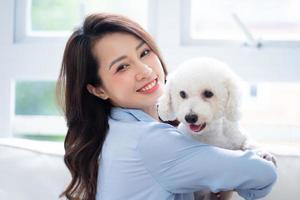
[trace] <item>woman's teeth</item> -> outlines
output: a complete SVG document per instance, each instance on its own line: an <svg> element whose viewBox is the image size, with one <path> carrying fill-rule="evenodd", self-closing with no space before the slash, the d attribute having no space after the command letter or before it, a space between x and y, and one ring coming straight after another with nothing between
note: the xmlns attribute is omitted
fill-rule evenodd
<svg viewBox="0 0 300 200"><path fill-rule="evenodd" d="M154 80L149 84L145 87L140 90L142 91L146 91L152 89L156 84L156 79Z"/></svg>

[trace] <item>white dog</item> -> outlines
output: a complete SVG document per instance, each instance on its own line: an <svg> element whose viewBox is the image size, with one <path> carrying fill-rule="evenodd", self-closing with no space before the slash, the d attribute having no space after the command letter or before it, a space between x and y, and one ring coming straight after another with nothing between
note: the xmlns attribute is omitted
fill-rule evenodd
<svg viewBox="0 0 300 200"><path fill-rule="evenodd" d="M165 121L171 121L176 119L181 122L178 128L184 132L190 134L193 138L202 142L223 148L234 150L239 150L254 149L257 145L252 142L246 135L241 132L238 123L240 116L240 97L241 93L239 88L240 78L225 64L217 60L210 58L196 58L185 62L181 65L172 73L168 76L164 94L159 100L158 111L160 118ZM264 151L260 156L275 163L274 156Z"/></svg>
<svg viewBox="0 0 300 200"><path fill-rule="evenodd" d="M223 148L235 150L244 150L249 148L249 143L246 136L239 131L238 122L240 115L239 111L240 101L239 78L223 63L217 60L210 58L196 58L185 62L174 72L168 76L167 83L165 87L165 92L159 101L158 112L161 119L170 121L176 119L180 121L179 129L192 135L192 137L202 142Z"/></svg>

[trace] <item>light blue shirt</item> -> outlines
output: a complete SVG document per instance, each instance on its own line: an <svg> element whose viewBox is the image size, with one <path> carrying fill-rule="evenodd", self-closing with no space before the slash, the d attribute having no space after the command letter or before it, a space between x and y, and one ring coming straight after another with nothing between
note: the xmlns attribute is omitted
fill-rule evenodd
<svg viewBox="0 0 300 200"><path fill-rule="evenodd" d="M104 143L100 160L96 200L193 200L193 192L206 189L216 192L235 189L239 195L248 200L256 199L266 196L270 191L277 177L276 170L272 163L261 158L251 151L233 151L215 147L201 143L180 132L175 128L168 124L158 122L141 110L131 109L113 108L109 122L109 130Z"/></svg>

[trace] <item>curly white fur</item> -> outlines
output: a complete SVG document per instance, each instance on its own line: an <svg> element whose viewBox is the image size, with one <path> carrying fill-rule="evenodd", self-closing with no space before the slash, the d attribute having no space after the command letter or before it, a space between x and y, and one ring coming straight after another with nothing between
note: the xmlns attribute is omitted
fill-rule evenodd
<svg viewBox="0 0 300 200"><path fill-rule="evenodd" d="M240 131L238 124L240 117L240 101L241 93L239 87L241 80L227 65L215 59L209 58L196 58L185 62L174 72L168 76L164 94L159 100L158 107L158 111L159 115L162 120L169 121L177 119L181 122L178 128L183 132L189 134L195 139L201 142L228 149L235 150L257 149L258 145L256 144ZM195 199L214 199L213 194L205 191L195 193ZM266 151L258 151L257 154L267 160L272 161L276 165L275 157ZM226 200L231 198L232 192L221 192L219 199ZM201 127L196 129L190 127Z"/></svg>
<svg viewBox="0 0 300 200"><path fill-rule="evenodd" d="M164 94L159 101L158 112L162 120L174 120L176 119L180 121L179 129L190 134L196 139L202 142L228 149L246 149L250 147L247 137L239 131L238 122L240 115L239 109L240 103L240 92L239 88L240 78L225 64L215 59L209 58L195 58L185 62L174 72L168 76ZM205 128L198 133L193 132L189 127L191 123L187 122L186 116L190 114L197 115L197 120L194 124L206 124ZM204 91L211 91L213 96L209 98L204 97ZM182 91L187 95L183 99L180 94Z"/></svg>

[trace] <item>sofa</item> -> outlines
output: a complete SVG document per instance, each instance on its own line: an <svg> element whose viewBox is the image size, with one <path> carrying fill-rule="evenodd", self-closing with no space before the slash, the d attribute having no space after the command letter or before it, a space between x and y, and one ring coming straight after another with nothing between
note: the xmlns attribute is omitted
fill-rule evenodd
<svg viewBox="0 0 300 200"><path fill-rule="evenodd" d="M20 139L7 139L0 139L0 200L49 200L64 199L58 197L68 183L70 179L69 173L63 162L63 144L55 142L44 142Z"/></svg>
<svg viewBox="0 0 300 200"><path fill-rule="evenodd" d="M67 185L70 180L70 175L63 161L63 155L64 151L62 142L45 142L21 139L9 138L0 138L0 200L52 200L65 199L63 198L59 198L59 195ZM293 200L300 199L297 194L297 192L300 187L300 153L298 148L292 149L284 146L282 147L277 147L272 147L277 151L278 167L278 180L271 193L263 199L268 200ZM242 198L235 194L232 200L241 200Z"/></svg>

